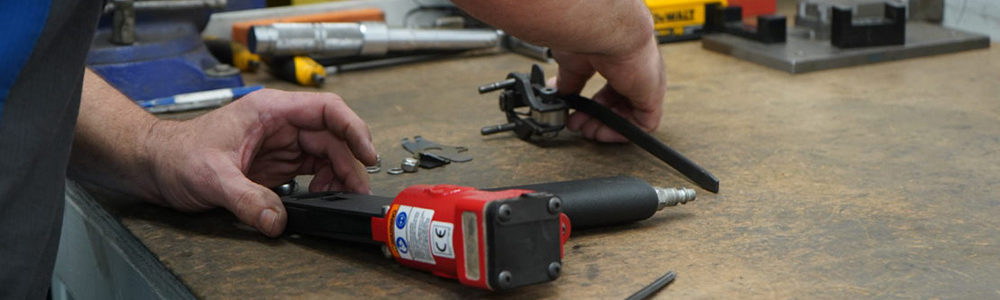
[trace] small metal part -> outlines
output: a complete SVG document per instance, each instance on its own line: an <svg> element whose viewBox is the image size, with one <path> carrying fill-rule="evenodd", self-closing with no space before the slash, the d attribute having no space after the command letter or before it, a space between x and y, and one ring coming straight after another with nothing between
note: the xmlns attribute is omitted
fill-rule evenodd
<svg viewBox="0 0 1000 300"><path fill-rule="evenodd" d="M502 81L486 84L478 87L478 93L482 94L490 92L497 90L504 89L514 86L517 79L511 78Z"/></svg>
<svg viewBox="0 0 1000 300"><path fill-rule="evenodd" d="M535 59L544 62L548 62L552 59L551 50L547 47L541 46L529 43L510 35L505 34L502 45L506 49L515 53Z"/></svg>
<svg viewBox="0 0 1000 300"><path fill-rule="evenodd" d="M366 166L366 172L370 174L377 173L381 171L381 163L382 161L380 155L377 155L377 161L375 165L373 166Z"/></svg>
<svg viewBox="0 0 1000 300"><path fill-rule="evenodd" d="M557 214L561 212L562 203L560 198L554 196L549 199L548 206L548 211L552 214Z"/></svg>
<svg viewBox="0 0 1000 300"><path fill-rule="evenodd" d="M408 173L412 173L417 172L419 163L419 160L415 158L409 157L405 158L404 158L401 164L401 168L406 172Z"/></svg>
<svg viewBox="0 0 1000 300"><path fill-rule="evenodd" d="M653 282L645 287L639 291L626 298L626 300L638 300L647 299L655 293L670 283L675 279L676 275L675 271L668 271L667 273L653 281Z"/></svg>
<svg viewBox="0 0 1000 300"><path fill-rule="evenodd" d="M210 68L204 70L205 74L212 77L225 77L237 75L240 73L239 69L234 67L227 64L220 64L215 65Z"/></svg>
<svg viewBox="0 0 1000 300"><path fill-rule="evenodd" d="M314 82L316 86L322 86L325 82L325 76L322 76L324 75L314 73L311 77L312 81Z"/></svg>
<svg viewBox="0 0 1000 300"><path fill-rule="evenodd" d="M403 147L412 154L425 153L431 153L443 158L449 162L466 162L472 160L471 156L467 154L468 148L460 146L450 146L442 145L426 139L420 136L415 136L412 140L405 138L401 141Z"/></svg>
<svg viewBox="0 0 1000 300"><path fill-rule="evenodd" d="M532 110L530 113L531 118L540 125L545 126L562 126L565 124L568 117L568 110L562 110L543 112ZM558 134L558 131L554 132Z"/></svg>
<svg viewBox="0 0 1000 300"><path fill-rule="evenodd" d="M500 288L505 288L509 286L512 280L512 275L510 271L505 270L500 272L499 272L497 281L500 286Z"/></svg>
<svg viewBox="0 0 1000 300"><path fill-rule="evenodd" d="M657 210L660 210L668 206L674 206L678 204L684 204L690 201L694 201L696 197L696 191L688 188L668 188L654 187L658 200Z"/></svg>
<svg viewBox="0 0 1000 300"><path fill-rule="evenodd" d="M297 183L294 179L279 186L272 188L272 192L273 191L279 196L285 196L292 195L297 189Z"/></svg>
<svg viewBox="0 0 1000 300"><path fill-rule="evenodd" d="M430 153L420 152L418 154L420 163L420 167L427 169L435 168L450 163L448 159L442 157L436 154Z"/></svg>
<svg viewBox="0 0 1000 300"><path fill-rule="evenodd" d="M550 278L554 280L558 278L560 276L561 272L561 263L559 262L554 262L550 263L547 269L548 269L548 274Z"/></svg>
<svg viewBox="0 0 1000 300"><path fill-rule="evenodd" d="M503 204L498 208L497 215L498 219L501 221L506 221L510 220L512 214L512 210L509 204Z"/></svg>
<svg viewBox="0 0 1000 300"><path fill-rule="evenodd" d="M393 256L387 245L381 245L381 250L385 258L391 259Z"/></svg>
<svg viewBox="0 0 1000 300"><path fill-rule="evenodd" d="M402 168L395 167L387 170L387 173L391 175L397 175L401 174L405 172Z"/></svg>
<svg viewBox="0 0 1000 300"><path fill-rule="evenodd" d="M118 1L113 1L108 5L114 4L112 19L112 29L111 42L115 44L124 45L132 45L135 41L135 15L134 2L131 0L116 0Z"/></svg>

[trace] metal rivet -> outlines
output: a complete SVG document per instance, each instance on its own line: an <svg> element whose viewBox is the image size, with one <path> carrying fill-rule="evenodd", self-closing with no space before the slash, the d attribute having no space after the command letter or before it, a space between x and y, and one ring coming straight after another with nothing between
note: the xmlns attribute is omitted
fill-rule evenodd
<svg viewBox="0 0 1000 300"><path fill-rule="evenodd" d="M548 211L552 214L557 214L561 212L561 202L560 198L556 197L553 197L549 199L548 206Z"/></svg>
<svg viewBox="0 0 1000 300"><path fill-rule="evenodd" d="M501 271L498 275L498 283L501 288L504 288L509 287L512 280L512 275L509 271L503 270L505 271Z"/></svg>
<svg viewBox="0 0 1000 300"><path fill-rule="evenodd" d="M507 221L511 219L512 210L508 204L502 204L498 209L498 216L499 220L503 221Z"/></svg>
<svg viewBox="0 0 1000 300"><path fill-rule="evenodd" d="M561 263L557 262L553 262L549 264L548 269L548 274L550 278L554 280L555 279L559 277L561 273Z"/></svg>

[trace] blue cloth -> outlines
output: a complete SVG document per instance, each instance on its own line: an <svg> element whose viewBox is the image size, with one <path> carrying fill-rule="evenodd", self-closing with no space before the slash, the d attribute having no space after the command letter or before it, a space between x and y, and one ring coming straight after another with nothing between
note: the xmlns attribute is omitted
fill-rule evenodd
<svg viewBox="0 0 1000 300"><path fill-rule="evenodd" d="M2 122L2 115L4 103L10 90L24 65L27 61L46 23L50 5L50 0L1 0L0 5L0 37L2 41L0 48L0 122Z"/></svg>

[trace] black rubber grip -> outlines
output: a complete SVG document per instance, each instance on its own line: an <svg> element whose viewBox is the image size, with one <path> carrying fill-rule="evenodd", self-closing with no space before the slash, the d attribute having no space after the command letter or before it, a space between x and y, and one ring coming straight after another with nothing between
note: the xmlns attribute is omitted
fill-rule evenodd
<svg viewBox="0 0 1000 300"><path fill-rule="evenodd" d="M297 233L336 239L367 243L377 243L372 239L371 222L372 217L381 217L383 206L392 205L393 199L385 197L331 191L288 196L281 198L288 215L286 231L290 233Z"/></svg>
<svg viewBox="0 0 1000 300"><path fill-rule="evenodd" d="M649 218L657 211L658 199L654 188L644 181L633 177L621 176L547 183L499 188L494 188L489 190L522 189L552 193L560 198L562 203L562 210L569 218L573 229L597 227L634 222Z"/></svg>
<svg viewBox="0 0 1000 300"><path fill-rule="evenodd" d="M570 107L596 118L634 143L660 159L677 170L704 189L718 194L719 186L719 180L706 170L625 119L604 106L592 100L577 95L559 96L565 100Z"/></svg>

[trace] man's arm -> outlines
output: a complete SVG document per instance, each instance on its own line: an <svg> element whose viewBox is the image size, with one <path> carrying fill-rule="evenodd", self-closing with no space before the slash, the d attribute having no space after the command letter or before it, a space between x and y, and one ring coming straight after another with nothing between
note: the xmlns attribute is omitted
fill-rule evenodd
<svg viewBox="0 0 1000 300"><path fill-rule="evenodd" d="M550 0L528 1L506 0L454 0L453 2L472 15L482 20L522 39L552 48L554 56L559 63L559 71L556 84L561 93L579 93L589 78L597 71L609 81L593 98L647 131L655 130L659 125L662 114L662 105L666 84L662 59L653 35L653 22L648 10L641 0ZM577 111L567 122L568 129L579 131L586 137L604 141L626 141L623 137L599 121Z"/></svg>
<svg viewBox="0 0 1000 300"><path fill-rule="evenodd" d="M197 211L219 206L227 208L241 220L271 237L282 233L286 220L285 211L278 197L266 187L283 183L300 174L315 174L310 191L334 189L369 192L368 178L360 162L370 165L377 161L367 126L337 95L326 93L292 93L270 90L258 91L224 107L188 121L161 120L143 111L93 72L86 71L70 167L70 177L92 182L144 198L152 202L186 211Z"/></svg>

